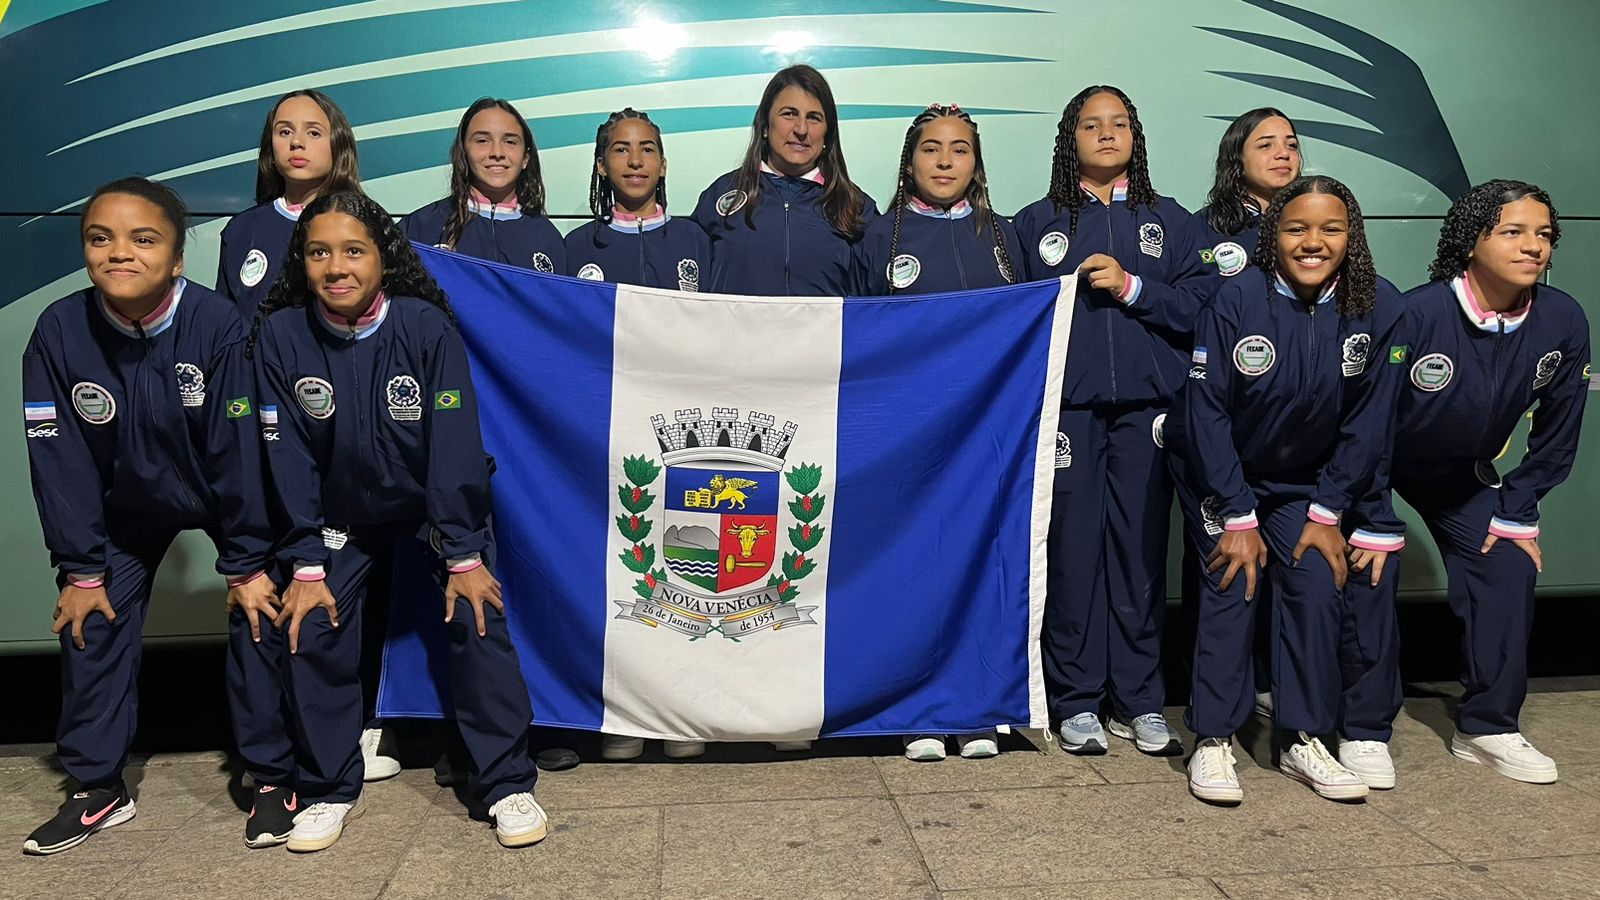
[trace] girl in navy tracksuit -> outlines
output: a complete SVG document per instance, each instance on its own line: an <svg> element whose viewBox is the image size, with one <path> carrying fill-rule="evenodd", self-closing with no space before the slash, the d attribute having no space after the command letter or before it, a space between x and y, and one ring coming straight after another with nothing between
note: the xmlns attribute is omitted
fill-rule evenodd
<svg viewBox="0 0 1600 900"><path fill-rule="evenodd" d="M1539 501L1569 475L1575 458L1591 373L1589 327L1582 308L1571 296L1541 281L1561 234L1556 212L1546 192L1523 181L1495 180L1473 188L1447 212L1428 283L1406 294L1405 338L1388 352L1407 377L1400 387L1392 463L1385 482L1421 515L1444 560L1451 609L1462 621L1463 695L1455 713L1454 755L1525 782L1550 783L1557 779L1556 764L1522 737L1518 720L1527 685L1527 653L1536 578L1541 569ZM1359 621L1359 638L1349 642L1370 651L1349 656L1344 732L1388 763L1386 744L1400 700L1393 603L1396 580L1386 569L1381 583L1391 599ZM1526 455L1503 475L1494 466L1521 417L1533 409ZM1403 530L1384 491L1371 528L1398 538Z"/></svg>
<svg viewBox="0 0 1600 900"><path fill-rule="evenodd" d="M566 271L562 236L545 214L545 195L537 147L525 119L507 100L484 97L473 103L462 116L452 148L450 195L417 210L403 219L404 234L411 240L480 258L552 274Z"/></svg>
<svg viewBox="0 0 1600 900"><path fill-rule="evenodd" d="M597 130L589 203L594 219L571 232L566 238L567 273L579 278L687 291L700 291L703 275L710 272L710 241L694 221L668 215L666 195L666 161L660 128L646 114L630 107L611 114Z"/></svg>
<svg viewBox="0 0 1600 900"><path fill-rule="evenodd" d="M901 154L892 214L875 219L854 251L853 294L929 293L992 287L1018 282L1021 259L1014 230L1007 220L991 212L976 123L956 106L935 104L917 116L908 130Z"/></svg>
<svg viewBox="0 0 1600 900"><path fill-rule="evenodd" d="M780 71L769 81L755 115L748 149L742 167L717 179L702 194L692 217L710 238L713 264L707 291L772 296L837 296L846 293L851 265L851 248L877 213L875 202L850 181L842 149L837 110L829 85L817 69L798 64Z"/></svg>
<svg viewBox="0 0 1600 900"><path fill-rule="evenodd" d="M355 140L348 120L334 101L320 91L308 89L286 93L272 108L263 125L259 146L255 198L256 206L233 217L222 232L216 291L233 300L248 323L276 278L301 208L320 193L359 189L359 164Z"/></svg>
<svg viewBox="0 0 1600 900"><path fill-rule="evenodd" d="M1195 317L1208 288L1189 214L1173 200L1157 195L1150 183L1143 134L1135 108L1122 90L1096 85L1081 91L1066 107L1058 129L1050 193L1013 217L1031 281L1076 273L1084 281L1077 295L1065 380L1050 535L1048 589L1042 645L1050 707L1065 751L1082 754L1104 753L1108 746L1099 716L1109 694L1113 733L1133 740L1142 752L1167 755L1181 753L1181 745L1161 714L1165 693L1160 671L1160 639L1165 601L1164 580L1171 487L1163 449L1162 425L1169 400L1184 378Z"/></svg>
<svg viewBox="0 0 1600 900"><path fill-rule="evenodd" d="M1336 728L1341 686L1338 656L1348 546L1341 530L1343 516L1366 493L1389 442L1399 370L1377 351L1392 344L1402 309L1399 294L1374 272L1358 205L1343 184L1322 176L1298 179L1280 192L1262 218L1263 241L1250 269L1232 278L1199 316L1190 371L1166 427L1188 540L1209 565L1201 587L1192 697L1186 720L1200 742L1189 764L1190 790L1202 800L1237 804L1243 797L1233 766L1231 737L1251 713L1250 653L1259 568L1264 568L1276 602L1272 662L1276 723L1290 737L1281 744L1280 770L1328 798L1360 799L1368 786L1334 759L1319 739Z"/></svg>
<svg viewBox="0 0 1600 900"><path fill-rule="evenodd" d="M1017 282L1018 244L1009 222L992 212L977 127L971 117L955 105L933 104L913 119L903 144L891 214L876 218L855 248L851 293L862 295L941 292L993 287ZM923 734L905 736L905 756L913 761L937 761L946 758L945 735ZM993 730L957 736L963 758L983 758L998 755L997 734Z"/></svg>
<svg viewBox="0 0 1600 900"><path fill-rule="evenodd" d="M1201 261L1212 278L1212 294L1247 267L1258 245L1260 216L1280 190L1300 175L1301 158L1297 131L1292 121L1278 109L1268 107L1250 110L1231 122L1219 142L1213 185L1207 197L1207 205L1195 213L1194 226L1199 236ZM1270 644L1265 643L1271 606L1270 596L1264 593L1257 602L1256 710L1270 717ZM1185 543L1181 572L1181 591L1186 635L1194 634L1200 564Z"/></svg>
<svg viewBox="0 0 1600 900"><path fill-rule="evenodd" d="M46 855L72 848L97 830L133 819L136 807L121 776L135 731L142 632L157 569L178 532L200 528L218 549L217 571L227 578L230 638L226 680L237 746L257 787L245 842L255 848L285 841L298 805L279 667L281 640L271 625L277 593L267 571L273 540L262 483L253 380L242 353L246 324L228 300L181 277L187 210L175 191L141 178L125 178L98 188L85 207L80 228L92 287L59 300L42 313L23 356L23 404L32 480L43 530L60 589L53 630L61 636L62 712L58 732L58 759L79 788L23 845L26 852Z"/></svg>
<svg viewBox="0 0 1600 900"><path fill-rule="evenodd" d="M525 745L532 711L501 603L491 525L490 462L483 451L467 359L448 304L393 221L376 203L358 192L319 196L302 214L281 278L259 311L252 339L274 489L291 525L282 553L295 567L280 616L291 649L285 676L302 754L298 783L306 807L287 843L292 851L320 850L337 841L345 824L362 813L362 691L358 672L363 606L369 576L401 549L427 556L444 599L451 687L457 724L471 760L470 791L490 809L502 845L535 843L546 834L545 815L531 796L536 776Z"/></svg>

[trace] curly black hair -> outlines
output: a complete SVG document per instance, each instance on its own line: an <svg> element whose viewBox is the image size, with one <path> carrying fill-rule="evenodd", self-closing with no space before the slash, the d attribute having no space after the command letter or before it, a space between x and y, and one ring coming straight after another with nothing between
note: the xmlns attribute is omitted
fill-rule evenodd
<svg viewBox="0 0 1600 900"><path fill-rule="evenodd" d="M955 105L933 104L917 115L906 132L892 205L894 218L889 257L891 264L898 254L901 226L906 204L915 193L911 156L926 124L940 117L955 117L971 127L974 168L972 179L966 190L964 198L972 207L976 234L981 237L986 228L990 233L995 250L996 263L1003 279L1009 284L1017 281L1015 270L1002 236L994 221L981 149L978 127L970 115ZM892 277L889 282L889 292L894 294L895 288Z"/></svg>
<svg viewBox="0 0 1600 900"><path fill-rule="evenodd" d="M498 109L510 115L519 126L527 161L514 182L514 192L521 210L525 215L545 216L545 191L538 151L532 132L525 119L508 100L484 97L473 103L464 113L458 125L456 138L451 147L451 177L450 196L453 201L450 214L443 227L440 242L453 251L473 214L469 210L472 186L471 162L467 147L470 123L477 114L487 109Z"/></svg>
<svg viewBox="0 0 1600 900"><path fill-rule="evenodd" d="M1245 181L1243 157L1246 142L1257 127L1270 118L1281 118L1290 123L1290 138L1297 140L1297 132L1292 119L1276 108L1264 107L1248 111L1231 122L1219 142L1213 185L1207 197L1207 223L1220 234L1234 236L1240 234L1251 224L1252 214L1260 214Z"/></svg>
<svg viewBox="0 0 1600 900"><path fill-rule="evenodd" d="M660 127L652 121L647 113L627 107L611 114L597 129L594 158L596 165L592 167L589 204L596 221L604 223L611 221L615 202L613 185L608 177L602 173L603 165L612 137L612 133L619 122L626 120L640 121L652 128L655 134L656 150L665 163L665 154ZM654 194L658 207L664 211L667 203L666 178L664 172L658 180Z"/></svg>
<svg viewBox="0 0 1600 900"><path fill-rule="evenodd" d="M257 311L246 346L246 356L252 356L263 323L270 314L286 308L302 308L314 297L306 277L305 248L310 224L321 215L332 212L344 213L361 222L376 245L383 267L381 289L390 296L416 297L440 308L453 325L456 320L446 296L424 266L409 241L388 213L378 203L359 191L341 191L319 196L303 210L296 225L279 274Z"/></svg>
<svg viewBox="0 0 1600 900"><path fill-rule="evenodd" d="M1493 230L1500 220L1502 208L1507 204L1531 197L1548 207L1551 223L1551 250L1555 249L1560 237L1559 217L1550 196L1538 186L1523 181L1499 179L1476 185L1451 206L1443 221L1435 257L1429 268L1429 280L1450 280L1466 271L1471 253L1479 239Z"/></svg>
<svg viewBox="0 0 1600 900"><path fill-rule="evenodd" d="M1108 93L1118 98L1127 109L1133 140L1132 154L1127 170L1128 185L1127 208L1131 214L1140 206L1154 210L1158 197L1150 180L1144 133L1135 106L1121 89L1108 85L1092 85L1082 90L1067 104L1059 121L1053 156L1051 180L1048 195L1057 214L1063 208L1070 208L1069 235L1075 235L1079 212L1085 201L1080 185L1081 171L1076 142L1076 131L1082 108L1091 97L1101 93Z"/></svg>
<svg viewBox="0 0 1600 900"><path fill-rule="evenodd" d="M1259 239L1252 262L1265 273L1269 293L1277 275L1277 231L1285 207L1296 198L1311 193L1331 195L1340 200L1347 210L1349 225L1346 255L1333 275L1339 279L1334 292L1338 311L1342 317L1359 317L1369 314L1375 308L1378 277L1365 233L1364 222L1359 205L1351 192L1342 182L1326 175L1299 177L1280 191L1262 217Z"/></svg>

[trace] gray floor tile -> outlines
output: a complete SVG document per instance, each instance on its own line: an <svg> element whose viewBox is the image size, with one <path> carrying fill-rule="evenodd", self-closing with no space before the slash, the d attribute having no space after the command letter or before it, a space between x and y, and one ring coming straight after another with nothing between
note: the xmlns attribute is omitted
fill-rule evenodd
<svg viewBox="0 0 1600 900"><path fill-rule="evenodd" d="M36 900L41 897L56 900L97 900L134 872L140 863L153 856L165 852L164 845L173 832L157 831L130 831L124 826L117 826L94 835L82 845L60 854L47 857L25 856L20 852L23 835L8 837L0 846L0 900Z"/></svg>
<svg viewBox="0 0 1600 900"><path fill-rule="evenodd" d="M662 898L826 897L925 898L936 894L892 802L882 799L848 798L824 800L800 800L668 807L664 817Z"/></svg>
<svg viewBox="0 0 1600 900"><path fill-rule="evenodd" d="M871 758L809 758L757 763L684 762L586 764L570 771L542 776L535 792L540 802L550 811L589 808L784 799L811 799L854 796L879 797L885 793Z"/></svg>
<svg viewBox="0 0 1600 900"><path fill-rule="evenodd" d="M1223 900L1224 896L1208 878L1167 878L1163 879L1138 879L1104 882L1077 882L1059 885L1027 886L997 890L993 888L947 891L941 894L941 900L994 900L998 897L1035 897L1068 898L1072 900Z"/></svg>
<svg viewBox="0 0 1600 900"><path fill-rule="evenodd" d="M1451 861L1448 857L1369 807L1328 802L1285 778L1260 778L1247 784L1245 805L1229 810L1191 799L1183 783L908 796L896 799L941 889L977 889L991 884L1052 883L1303 869L1307 858L1323 859L1331 866L1377 865Z"/></svg>
<svg viewBox="0 0 1600 900"><path fill-rule="evenodd" d="M1489 876L1504 886L1512 897L1522 900L1591 900L1600 895L1600 856L1585 856L1548 858L1486 863L1478 868L1485 868Z"/></svg>
<svg viewBox="0 0 1600 900"><path fill-rule="evenodd" d="M873 761L892 795L1030 787L1063 787L1106 783L1085 758L1071 756L1054 749L1053 743L1048 753L1026 750L1007 752L989 759L969 760L960 758L952 741L947 759L939 762L912 762L903 756L881 757Z"/></svg>
<svg viewBox="0 0 1600 900"><path fill-rule="evenodd" d="M1368 804L1462 861L1470 861L1600 852L1600 800L1567 784L1528 785L1501 776L1484 767L1456 760L1452 767L1422 774L1402 772L1403 781L1395 791L1375 792Z"/></svg>
<svg viewBox="0 0 1600 900"><path fill-rule="evenodd" d="M637 807L625 809L591 809L552 813L551 835L537 845L510 851L497 845L490 826L461 817L434 816L428 819L399 864L382 896L386 900L437 898L447 893L456 898L637 898L654 896L660 880L660 808Z"/></svg>
<svg viewBox="0 0 1600 900"><path fill-rule="evenodd" d="M1400 896L1410 900L1507 900L1511 897L1499 883L1485 874L1461 865L1432 865L1385 868L1364 868L1341 870L1322 870L1287 874L1218 876L1214 880L1230 900L1287 900L1391 900Z"/></svg>
<svg viewBox="0 0 1600 900"><path fill-rule="evenodd" d="M1563 765L1558 762L1560 782L1600 799L1600 765Z"/></svg>

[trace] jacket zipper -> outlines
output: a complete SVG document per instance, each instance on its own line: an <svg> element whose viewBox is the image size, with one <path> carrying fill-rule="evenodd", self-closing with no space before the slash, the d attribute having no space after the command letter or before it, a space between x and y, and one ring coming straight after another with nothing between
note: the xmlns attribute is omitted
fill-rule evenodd
<svg viewBox="0 0 1600 900"><path fill-rule="evenodd" d="M1494 419L1494 413L1498 407L1501 379L1500 359L1505 336L1505 320L1503 315L1496 312L1497 330L1495 334L1491 368L1492 376L1488 407L1484 412L1483 423L1478 444L1482 445L1488 434Z"/></svg>
<svg viewBox="0 0 1600 900"><path fill-rule="evenodd" d="M372 498L369 474L371 470L368 464L371 460L368 449L375 436L366 433L363 409L351 410L357 423L357 444L360 464L357 468L357 479L361 485L368 509L372 507ZM357 353L356 333L352 330L346 340L347 351L350 357L354 388L353 392L358 405L363 408L367 405L362 402L361 373Z"/></svg>
<svg viewBox="0 0 1600 900"><path fill-rule="evenodd" d="M785 293L793 293L790 284L791 265L790 256L790 222L789 217L790 201L784 200L784 229L785 263L784 269L785 281Z"/></svg>
<svg viewBox="0 0 1600 900"><path fill-rule="evenodd" d="M644 237L645 233L642 218L636 221L638 239L638 259L639 279L638 284L643 285L648 285L645 268L645 256Z"/></svg>
<svg viewBox="0 0 1600 900"><path fill-rule="evenodd" d="M1111 389L1111 403L1118 403L1118 389L1116 375L1116 359L1114 337L1114 325L1112 316L1105 316L1108 354L1108 371L1110 375ZM1107 226L1107 256L1114 256L1114 233L1110 204L1102 204Z"/></svg>
<svg viewBox="0 0 1600 900"><path fill-rule="evenodd" d="M164 437L167 433L156 419L154 412L154 402L147 387L150 376L149 370L151 345L142 323L136 320L133 324L140 343L143 355L138 379L139 402L156 438L156 443L165 450L172 468L184 490L184 505L191 513L200 514L204 512L204 505L201 499L201 494L190 481L184 465Z"/></svg>
<svg viewBox="0 0 1600 900"><path fill-rule="evenodd" d="M947 207L945 213L952 251L952 256L956 265L961 289L966 290L968 286L958 246L955 237L955 221L951 215L950 211Z"/></svg>

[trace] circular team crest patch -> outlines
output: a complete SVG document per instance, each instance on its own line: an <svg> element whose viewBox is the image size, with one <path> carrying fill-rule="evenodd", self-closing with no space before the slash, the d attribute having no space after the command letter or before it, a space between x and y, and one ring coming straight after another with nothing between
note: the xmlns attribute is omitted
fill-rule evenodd
<svg viewBox="0 0 1600 900"><path fill-rule="evenodd" d="M1445 388L1453 380L1454 364L1450 357L1442 353L1432 353L1419 358L1411 369L1410 376L1413 385L1423 391L1436 392Z"/></svg>
<svg viewBox="0 0 1600 900"><path fill-rule="evenodd" d="M114 398L106 388L93 382L80 382L75 384L71 392L72 400L75 409L82 418L90 424L99 425L110 422L115 417L116 407Z"/></svg>
<svg viewBox="0 0 1600 900"><path fill-rule="evenodd" d="M1165 448L1164 433L1164 424L1167 417L1167 413L1161 413L1153 420L1152 427L1152 437L1155 444L1160 448Z"/></svg>
<svg viewBox="0 0 1600 900"><path fill-rule="evenodd" d="M889 282L894 289L901 289L908 287L916 281L920 274L921 264L918 258L910 254L899 254L889 264L887 273Z"/></svg>
<svg viewBox="0 0 1600 900"><path fill-rule="evenodd" d="M554 267L551 258L543 252L534 252L532 259L532 265L535 270L543 273L554 274Z"/></svg>
<svg viewBox="0 0 1600 900"><path fill-rule="evenodd" d="M583 280L600 281L604 281L604 273L602 268L598 264L590 262L586 264L579 269L575 277Z"/></svg>
<svg viewBox="0 0 1600 900"><path fill-rule="evenodd" d="M1262 335L1250 335L1240 340L1233 349L1233 360L1238 371L1247 376L1258 376L1270 370L1275 361L1275 348L1271 341Z"/></svg>
<svg viewBox="0 0 1600 900"><path fill-rule="evenodd" d="M334 413L335 405L333 389L330 383L318 377L305 377L298 380L295 385L295 393L300 404L307 414L318 419L326 419Z"/></svg>
<svg viewBox="0 0 1600 900"><path fill-rule="evenodd" d="M1243 246L1235 242L1224 242L1215 246L1212 251L1213 259L1217 265L1219 274L1229 277L1233 276L1244 270L1248 263L1249 258L1247 252Z"/></svg>
<svg viewBox="0 0 1600 900"><path fill-rule="evenodd" d="M683 258L678 261L676 268L680 290L694 292L698 292L699 286L700 270L696 260L689 258Z"/></svg>
<svg viewBox="0 0 1600 900"><path fill-rule="evenodd" d="M197 407L203 405L206 396L204 373L194 364L185 362L175 363L175 369L181 402L185 407Z"/></svg>
<svg viewBox="0 0 1600 900"><path fill-rule="evenodd" d="M1064 260L1067 254L1069 243L1068 237L1064 233L1057 231L1053 231L1042 237L1038 246L1038 250L1041 260L1048 266L1057 266Z"/></svg>
<svg viewBox="0 0 1600 900"><path fill-rule="evenodd" d="M389 413L395 421L419 421L422 413L422 391L417 381L407 373L390 378L386 386L386 393Z"/></svg>
<svg viewBox="0 0 1600 900"><path fill-rule="evenodd" d="M744 191L736 189L725 193L718 198L715 204L715 209L719 216L726 217L731 215L741 209L747 201L748 196Z"/></svg>
<svg viewBox="0 0 1600 900"><path fill-rule="evenodd" d="M239 275L241 283L247 287L253 287L259 284L264 277L268 267L268 259L260 249L252 249L247 255L240 268Z"/></svg>

